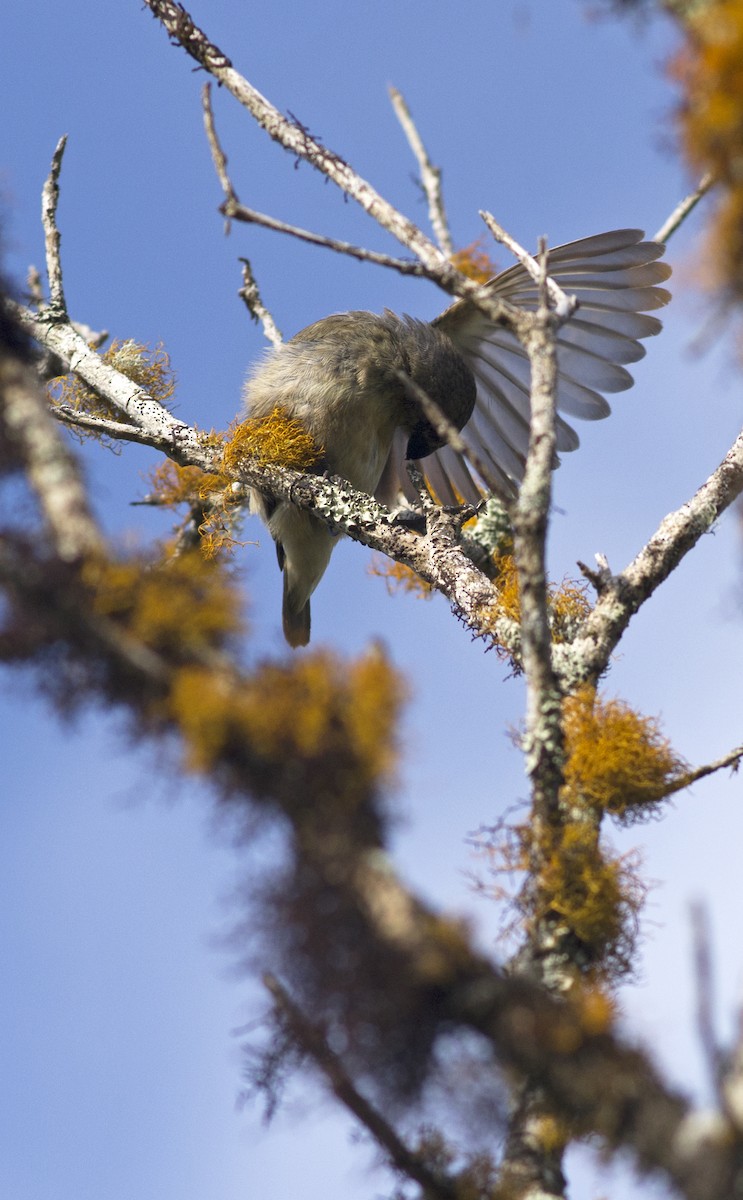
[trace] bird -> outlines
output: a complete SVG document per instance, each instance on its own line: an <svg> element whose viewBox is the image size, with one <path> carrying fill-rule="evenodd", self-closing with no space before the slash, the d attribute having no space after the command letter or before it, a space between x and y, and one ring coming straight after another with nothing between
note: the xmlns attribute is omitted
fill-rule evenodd
<svg viewBox="0 0 743 1200"><path fill-rule="evenodd" d="M529 361L514 333L489 319L470 301L459 299L431 322L394 314L351 311L321 318L269 352L248 376L244 397L248 417L266 417L277 407L289 418L300 422L323 452L318 469L340 477L389 506L417 499L405 465L409 459L419 464L440 504L479 504L488 490L507 501L516 495L523 476L529 440ZM628 389L634 381L626 367L645 356L642 340L660 333L661 321L649 313L666 305L671 294L661 286L672 270L660 260L666 248L637 229L616 229L549 249L547 272L564 291L578 299L577 311L557 332L557 413L585 420L603 419L611 411L605 395ZM250 501L272 534L283 575L282 624L287 643L294 648L309 644L311 623L310 598L325 572L338 537L314 514L254 492ZM539 303L538 285L520 262L496 275L485 286L493 297L533 312ZM453 449L425 417L405 379L422 388L459 432L471 459ZM560 414L555 425L558 454L576 449L580 441L571 424ZM488 472L487 487L471 463L479 461Z"/></svg>

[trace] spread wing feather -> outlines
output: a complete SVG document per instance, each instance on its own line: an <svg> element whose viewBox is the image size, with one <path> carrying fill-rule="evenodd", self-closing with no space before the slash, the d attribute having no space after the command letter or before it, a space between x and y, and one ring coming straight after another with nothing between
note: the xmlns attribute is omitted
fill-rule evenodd
<svg viewBox="0 0 743 1200"><path fill-rule="evenodd" d="M609 415L610 408L602 393L626 390L634 381L624 366L640 360L646 351L639 340L658 334L662 322L647 313L667 304L671 294L659 285L671 274L669 266L658 261L665 247L644 239L642 231L626 228L572 242L549 251L549 275L580 303L576 313L560 331L557 344L558 375L557 408L571 416L594 421ZM476 409L461 434L476 459L482 460L502 496L513 496L522 478L529 437L529 363L515 335L487 320L470 302L457 301L432 323L449 336L473 372L477 386ZM454 503L459 497L476 504L485 489L462 457L447 446L424 459L421 466L442 503ZM520 263L497 276L489 283L492 294L512 304L532 310L538 303L537 286ZM404 441L396 439L383 481L388 496L392 479L409 497L411 493L404 466ZM557 447L560 452L575 449L580 439L570 425L558 416Z"/></svg>

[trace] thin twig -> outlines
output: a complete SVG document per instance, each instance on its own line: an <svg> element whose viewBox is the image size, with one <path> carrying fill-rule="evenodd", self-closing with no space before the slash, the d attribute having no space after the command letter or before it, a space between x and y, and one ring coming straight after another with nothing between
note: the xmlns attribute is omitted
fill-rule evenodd
<svg viewBox="0 0 743 1200"><path fill-rule="evenodd" d="M210 85L206 84L202 90L202 99L205 127L214 165L226 199L220 209L228 221L235 220L250 224L256 224L358 259L395 269L402 273L421 277L427 274L421 263L401 259L365 249L343 241L308 231L261 213L240 203L236 190L227 170L228 160L218 136L211 103Z"/></svg>
<svg viewBox="0 0 743 1200"><path fill-rule="evenodd" d="M441 169L435 166L430 159L403 95L396 87L390 86L388 91L393 108L420 169L420 182L427 199L429 219L440 247L448 258L455 252L446 214L441 186Z"/></svg>
<svg viewBox="0 0 743 1200"><path fill-rule="evenodd" d="M489 212L481 210L479 214L496 240L505 246L516 258L536 283L540 284L543 277L543 272L537 260L531 255L509 234L502 227ZM547 276L546 285L549 295L555 306L556 311L562 320L566 320L575 310L577 303L574 297L568 296L553 279Z"/></svg>
<svg viewBox="0 0 743 1200"><path fill-rule="evenodd" d="M670 237L679 227L714 184L715 178L712 173L708 172L701 179L696 189L679 203L654 236L652 240L661 243L666 243Z"/></svg>
<svg viewBox="0 0 743 1200"><path fill-rule="evenodd" d="M59 176L67 139L65 134L58 142L53 155L49 174L42 189L42 221L45 238L46 263L50 290L50 308L54 316L59 319L66 318L67 312L63 284L60 254L60 236L56 221L56 214L59 198Z"/></svg>
<svg viewBox="0 0 743 1200"><path fill-rule="evenodd" d="M205 129L215 169L221 186L226 198L236 202L238 198L227 170L227 157L222 147L217 134L211 102L211 85L207 82L202 89L202 104Z"/></svg>
<svg viewBox="0 0 743 1200"><path fill-rule="evenodd" d="M287 234L300 240L329 249L356 259L395 270L401 274L419 277L428 277L428 272L422 264L371 250L342 240L308 231L252 209L236 201L230 201L223 204L220 211L230 218L239 221L256 224L275 231Z"/></svg>
<svg viewBox="0 0 743 1200"><path fill-rule="evenodd" d="M269 136L297 158L307 162L324 174L417 258L424 269L420 272L450 294L471 301L491 320L515 330L520 327L518 311L483 286L476 283L459 271L417 225L392 205L338 154L325 146L298 122L286 118L241 74L234 68L230 59L205 35L182 4L167 0L145 0L147 7L160 21L167 32L203 69L207 71L241 103ZM365 255L368 259L401 270L399 263L384 263L377 256ZM237 212L228 211L225 215L237 217Z"/></svg>
<svg viewBox="0 0 743 1200"><path fill-rule="evenodd" d="M238 293L245 303L253 319L260 322L267 339L275 348L282 344L283 337L271 313L263 303L250 261L246 258L239 259L243 265L243 284Z"/></svg>
<svg viewBox="0 0 743 1200"><path fill-rule="evenodd" d="M424 414L442 440L456 452L469 460L490 493L500 494L503 484L497 479L482 460L463 439L460 432L430 395L406 373L402 371L394 371L397 377L409 395L418 403Z"/></svg>
<svg viewBox="0 0 743 1200"><path fill-rule="evenodd" d="M681 777L664 795L669 795L692 786L696 781L728 767L737 773L743 759L743 746L739 746L728 754L713 762L692 770Z"/></svg>

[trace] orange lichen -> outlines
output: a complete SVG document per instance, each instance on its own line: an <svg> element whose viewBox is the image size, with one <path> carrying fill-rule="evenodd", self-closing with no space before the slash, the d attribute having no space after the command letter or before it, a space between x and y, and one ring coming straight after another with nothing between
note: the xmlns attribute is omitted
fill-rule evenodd
<svg viewBox="0 0 743 1200"><path fill-rule="evenodd" d="M564 773L566 798L611 814L626 823L654 814L663 798L688 769L687 764L678 756L662 733L656 720L639 714L621 700L602 700L591 687L585 686L564 700L563 715L567 759Z"/></svg>
<svg viewBox="0 0 743 1200"><path fill-rule="evenodd" d="M187 740L189 766L204 771L234 742L250 746L251 754L268 763L332 763L335 770L342 762L352 761L357 785L387 773L395 760L394 727L403 692L400 680L383 655L374 651L349 666L328 653L308 654L285 665L265 664L237 689L197 667L181 671L171 694L171 710Z"/></svg>
<svg viewBox="0 0 743 1200"><path fill-rule="evenodd" d="M387 587L388 594L392 595L401 592L414 595L420 598L429 599L434 595L434 591L430 584L409 567L403 564L388 559L379 554L374 554L369 567L369 573L384 580Z"/></svg>
<svg viewBox="0 0 743 1200"><path fill-rule="evenodd" d="M615 960L625 936L625 912L628 901L625 873L620 859L601 854L596 833L591 826L581 822L568 822L564 827L540 867L538 878L541 915L556 914L590 952L595 962Z"/></svg>
<svg viewBox="0 0 743 1200"><path fill-rule="evenodd" d="M228 440L224 447L224 465L231 470L238 470L242 461L248 458L252 458L263 464L280 466L301 470L309 470L317 466L322 457L323 451L299 421L289 418L278 405L267 417L249 418L230 428Z"/></svg>
<svg viewBox="0 0 743 1200"><path fill-rule="evenodd" d="M485 236L477 239L452 255L451 260L452 264L466 276L478 283L484 283L490 280L497 272L497 267L484 248Z"/></svg>
<svg viewBox="0 0 743 1200"><path fill-rule="evenodd" d="M171 368L168 354L160 343L152 349L131 339L121 341L115 339L101 357L103 362L127 376L154 400L167 407L175 388L175 376ZM73 372L51 380L48 386L49 401L54 405L63 404L87 414L126 423L127 416L90 388ZM90 431L76 430L82 434Z"/></svg>
<svg viewBox="0 0 743 1200"><path fill-rule="evenodd" d="M243 620L239 610L238 597L222 571L204 561L198 553L190 552L153 564L138 558L114 561L93 561L84 568L83 579L92 592L91 605L93 612L114 621L149 649L179 658L220 649L243 630Z"/></svg>

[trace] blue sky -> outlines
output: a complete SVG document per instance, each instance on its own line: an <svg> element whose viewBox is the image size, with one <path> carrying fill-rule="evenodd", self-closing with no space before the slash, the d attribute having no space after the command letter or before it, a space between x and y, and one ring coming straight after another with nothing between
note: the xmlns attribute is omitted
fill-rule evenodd
<svg viewBox="0 0 743 1200"><path fill-rule="evenodd" d="M241 1081L235 1029L256 1013L257 993L218 941L236 915L229 895L246 868L214 830L208 797L169 779L168 765L130 747L116 718L95 711L62 728L17 674L0 675L5 795L0 814L0 1061L1 1195L25 1200L278 1199L300 1190L305 1200L376 1196L388 1184L330 1105L305 1088L267 1133L256 1109L235 1107ZM553 244L626 224L655 230L689 186L673 152L669 115L675 100L661 70L670 42L664 27L590 20L577 0L539 3L429 0L248 4L233 0L199 0L192 14L260 90L354 164L382 193L425 225L409 152L386 99L389 82L403 90L443 177L455 241L465 245L482 232L476 210L486 208L525 245L545 233ZM7 119L0 129L0 177L7 264L20 282L30 261L42 265L39 194L57 138L69 134L59 214L68 301L74 316L115 335L167 346L179 379L178 412L201 425L223 428L238 409L242 380L264 343L237 300L240 255L250 256L265 299L286 335L333 310L386 307L429 318L446 306L436 289L260 231L236 227L226 239L198 104L202 77L135 0L108 5L72 0L65 5L14 6L0 17L3 44L10 47L0 85ZM522 688L453 621L443 600L388 599L382 581L368 576L368 552L345 543L313 600L313 638L353 654L378 637L412 681L400 791L399 861L406 874L435 902L473 915L485 946L497 936L496 913L469 891L467 833L495 820L526 792L520 760L507 735L521 717ZM615 398L612 420L580 430L583 446L558 472L550 557L557 579L602 550L617 569L713 469L738 431L740 382L732 344L710 330L710 307L694 286L701 220L694 217L670 247L675 298L629 392ZM705 1088L694 1028L688 904L705 899L713 923L721 1030L729 1032L741 981L736 916L743 902L741 783L721 776L679 797L662 822L612 836L621 848L640 847L651 881L640 980L622 993L628 1027L653 1048L674 1078ZM677 749L694 763L718 757L740 741L741 622L739 549L734 521L728 517L633 622L607 682L608 691L661 718ZM229 96L216 93L216 117L240 199L285 220L385 249L395 246L330 185L272 145ZM103 522L121 536L145 538L163 526L148 511L130 507L155 456L132 447L115 457L95 449L84 456ZM275 557L260 526L248 523L241 559L257 652L283 655ZM584 1167L573 1194L579 1200L609 1186ZM612 1195L634 1194L622 1176Z"/></svg>

